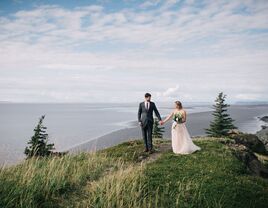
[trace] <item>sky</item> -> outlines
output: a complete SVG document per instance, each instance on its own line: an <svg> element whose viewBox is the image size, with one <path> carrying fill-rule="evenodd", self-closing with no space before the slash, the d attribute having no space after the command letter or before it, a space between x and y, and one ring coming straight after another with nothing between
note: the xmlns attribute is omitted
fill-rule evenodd
<svg viewBox="0 0 268 208"><path fill-rule="evenodd" d="M74 1L62 0L0 0L0 101L24 102L134 102L142 100L145 92L151 92L155 101L170 102L176 100L188 102L212 102L219 92L223 91L228 97L228 102L268 101L268 0L262 0L151 0L147 1L127 0L100 0L92 1L78 0Z"/></svg>

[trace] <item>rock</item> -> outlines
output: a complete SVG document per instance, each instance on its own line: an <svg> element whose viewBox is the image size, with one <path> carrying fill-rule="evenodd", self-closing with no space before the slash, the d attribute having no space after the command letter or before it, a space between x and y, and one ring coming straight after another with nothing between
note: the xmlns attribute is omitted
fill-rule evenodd
<svg viewBox="0 0 268 208"><path fill-rule="evenodd" d="M267 154L266 148L264 144L256 135L252 134L239 134L237 135L233 135L232 137L235 141L236 144L241 144L245 146L251 150L251 151L262 154Z"/></svg>
<svg viewBox="0 0 268 208"><path fill-rule="evenodd" d="M261 142L262 140L262 142L265 146L267 152L268 150L268 128L266 128L268 127L264 128L256 133L256 135Z"/></svg>
<svg viewBox="0 0 268 208"><path fill-rule="evenodd" d="M261 120L268 123L268 116L264 116L259 119Z"/></svg>
<svg viewBox="0 0 268 208"><path fill-rule="evenodd" d="M240 147L235 147L236 151L235 152L236 157L244 163L252 174L255 175L265 178L268 178L268 170L258 159L250 149L243 145L238 146ZM243 146L245 147L242 147Z"/></svg>
<svg viewBox="0 0 268 208"><path fill-rule="evenodd" d="M267 126L263 125L261 126L262 130L267 128Z"/></svg>
<svg viewBox="0 0 268 208"><path fill-rule="evenodd" d="M233 130L229 130L228 134L229 136L241 134L241 132L237 129L231 129Z"/></svg>

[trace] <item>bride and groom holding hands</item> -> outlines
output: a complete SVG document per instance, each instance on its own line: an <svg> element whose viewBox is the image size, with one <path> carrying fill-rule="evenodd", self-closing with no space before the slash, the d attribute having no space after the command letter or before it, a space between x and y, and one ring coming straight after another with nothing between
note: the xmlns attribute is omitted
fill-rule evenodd
<svg viewBox="0 0 268 208"><path fill-rule="evenodd" d="M145 152L153 153L152 135L154 119L153 118L153 112L158 119L160 124L163 125L172 118L173 121L171 129L172 141L172 149L175 154L190 154L200 149L200 147L196 146L192 141L185 124L186 120L186 111L184 110L180 101L176 101L174 107L173 111L171 112L169 116L162 120L160 114L157 109L155 103L151 102L151 94L146 92L145 97L145 101L139 104L138 115L138 121L141 128L143 138L145 147Z"/></svg>

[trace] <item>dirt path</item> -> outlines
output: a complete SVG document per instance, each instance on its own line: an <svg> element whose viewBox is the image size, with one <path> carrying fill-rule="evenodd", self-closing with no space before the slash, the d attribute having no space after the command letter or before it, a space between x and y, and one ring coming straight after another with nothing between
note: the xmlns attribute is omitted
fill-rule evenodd
<svg viewBox="0 0 268 208"><path fill-rule="evenodd" d="M118 169L110 168L104 171L102 176L96 180L90 181L83 187L80 193L81 194L82 192L82 196L80 195L79 194L79 198L75 198L78 200L73 200L71 201L75 203L70 205L74 207L79 205L75 202L79 202L78 203L85 201L90 197L89 192L90 188L93 184L100 183L106 180L110 180L109 177L113 179L119 177L124 177L124 175L128 175L131 168L131 172L137 168L141 171L140 167L149 163L156 161L162 154L171 150L171 143L162 143L158 144L155 144L156 151L154 153L146 155L147 156L141 156L140 161L136 163L129 164L129 165L125 167L120 167L123 169L116 170ZM77 197L77 193L74 193L72 197Z"/></svg>
<svg viewBox="0 0 268 208"><path fill-rule="evenodd" d="M141 162L145 163L149 163L154 161L158 159L162 154L162 153L167 152L171 150L171 144L169 143L162 143L164 144L159 144L159 147L157 144L157 148L155 152L151 154L147 157L144 160L143 158Z"/></svg>

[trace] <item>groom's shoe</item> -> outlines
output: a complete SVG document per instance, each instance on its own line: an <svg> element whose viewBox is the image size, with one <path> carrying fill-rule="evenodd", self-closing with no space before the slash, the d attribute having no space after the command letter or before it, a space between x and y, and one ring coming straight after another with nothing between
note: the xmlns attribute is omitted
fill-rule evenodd
<svg viewBox="0 0 268 208"><path fill-rule="evenodd" d="M144 150L144 152L148 152L149 151L146 147Z"/></svg>

